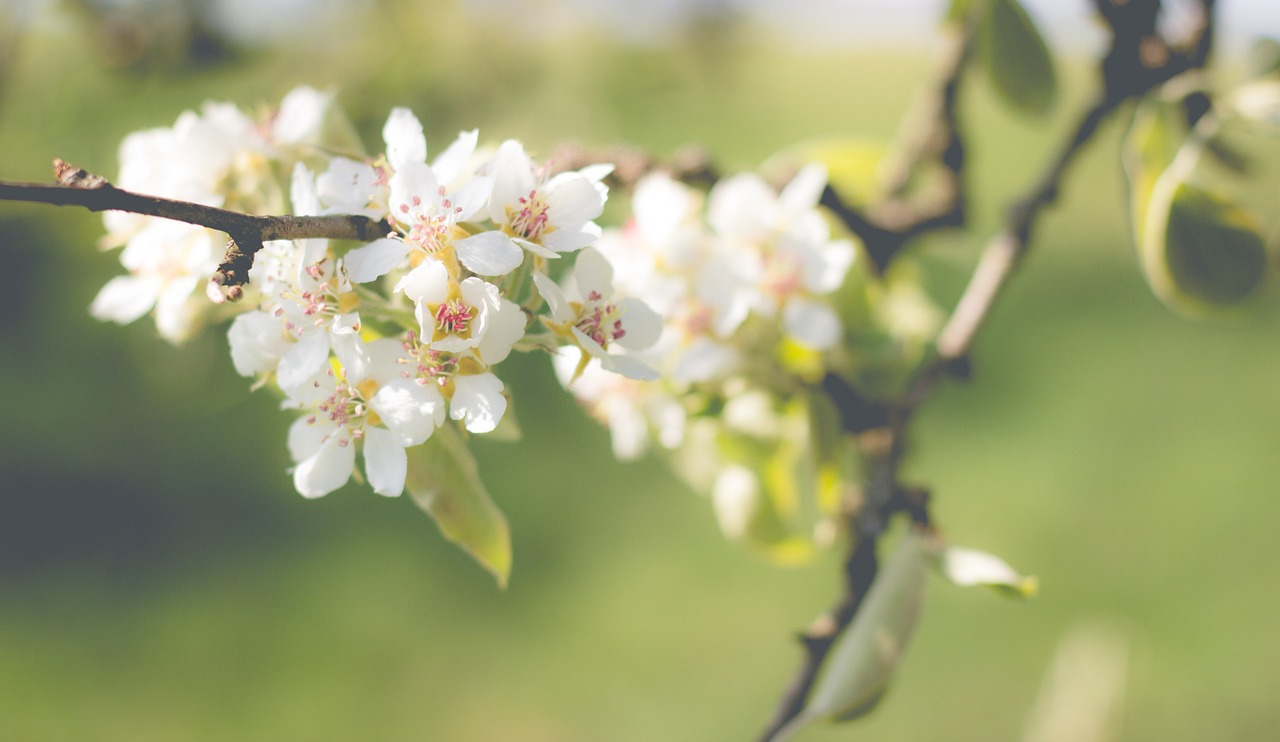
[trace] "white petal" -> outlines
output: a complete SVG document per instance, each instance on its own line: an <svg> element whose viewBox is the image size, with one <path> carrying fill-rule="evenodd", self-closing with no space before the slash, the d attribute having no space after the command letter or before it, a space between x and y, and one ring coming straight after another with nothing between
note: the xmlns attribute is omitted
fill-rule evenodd
<svg viewBox="0 0 1280 742"><path fill-rule="evenodd" d="M673 379L680 382L695 383L708 381L721 375L729 369L736 358L736 354L730 349L706 338L700 338L689 345L676 364L671 375Z"/></svg>
<svg viewBox="0 0 1280 742"><path fill-rule="evenodd" d="M505 412L507 401L502 394L503 384L493 373L455 377L455 392L450 404L450 417L456 420L465 420L464 424L467 430L473 433L484 433L494 430Z"/></svg>
<svg viewBox="0 0 1280 742"><path fill-rule="evenodd" d="M402 240L387 238L383 238L348 252L344 259L349 279L354 283L368 283L388 273L402 262L410 251L409 245Z"/></svg>
<svg viewBox="0 0 1280 742"><path fill-rule="evenodd" d="M431 167L441 183L448 184L454 180L474 151L478 140L478 130L474 129L470 131L463 132L442 152L433 161Z"/></svg>
<svg viewBox="0 0 1280 742"><path fill-rule="evenodd" d="M487 276L500 276L508 273L523 263L524 253L504 232L488 231L454 242L459 261L469 270L477 274Z"/></svg>
<svg viewBox="0 0 1280 742"><path fill-rule="evenodd" d="M600 237L600 230L595 224L589 223L578 230L564 229L558 229L547 234L543 239L545 246L559 253L572 252L597 242Z"/></svg>
<svg viewBox="0 0 1280 742"><path fill-rule="evenodd" d="M415 115L408 108L394 108L390 114L382 132L383 138L387 148L387 160L396 171L401 170L405 164L412 162L425 163L427 151L427 147L422 125Z"/></svg>
<svg viewBox="0 0 1280 742"><path fill-rule="evenodd" d="M433 171L426 165L420 162L408 162L395 172L390 181L388 202L391 219L405 225L411 225L416 214L435 214L440 202L439 183Z"/></svg>
<svg viewBox="0 0 1280 742"><path fill-rule="evenodd" d="M113 277L99 292L91 304L89 311L94 318L101 320L109 320L122 324L127 324L136 320L146 314L154 305L161 286L161 280L156 277L138 277L128 275Z"/></svg>
<svg viewBox="0 0 1280 742"><path fill-rule="evenodd" d="M488 365L495 365L506 359L515 343L524 337L527 324L526 316L520 306L506 299L501 299L499 308L491 317L488 328L478 347L479 354L483 362Z"/></svg>
<svg viewBox="0 0 1280 742"><path fill-rule="evenodd" d="M434 386L419 384L408 379L399 378L382 385L369 402L370 406L378 415L387 428L394 432L403 446L418 445L429 438L437 425L437 410L443 410L444 399Z"/></svg>
<svg viewBox="0 0 1280 742"><path fill-rule="evenodd" d="M299 493L308 498L316 498L327 494L343 486L349 479L354 468L355 456L354 446L348 436L346 429L338 429L328 438L312 456L299 463L293 473L295 487Z"/></svg>
<svg viewBox="0 0 1280 742"><path fill-rule="evenodd" d="M286 391L300 387L323 369L328 358L330 345L327 332L320 330L306 334L295 343L291 344L281 357L277 371L277 382L281 388Z"/></svg>
<svg viewBox="0 0 1280 742"><path fill-rule="evenodd" d="M660 378L660 374L647 364L633 357L616 354L606 354L600 356L602 367L605 369L629 378L644 381L654 381Z"/></svg>
<svg viewBox="0 0 1280 742"><path fill-rule="evenodd" d="M239 374L246 377L275 370L287 343L281 320L266 312L252 311L237 316L228 331L228 341L234 367Z"/></svg>
<svg viewBox="0 0 1280 742"><path fill-rule="evenodd" d="M586 248L579 252L575 264L574 275L579 291L584 298L588 298L593 292L604 298L610 297L613 292L613 268L600 252L590 248Z"/></svg>
<svg viewBox="0 0 1280 742"><path fill-rule="evenodd" d="M307 86L299 86L290 91L284 98L272 125L272 137L276 142L284 144L296 144L315 140L318 136L326 114L332 102L333 92L321 92Z"/></svg>
<svg viewBox="0 0 1280 742"><path fill-rule="evenodd" d="M576 228L599 217L603 211L604 199L597 189L595 183L578 173L562 173L551 180L547 185L546 195L551 222L558 227Z"/></svg>
<svg viewBox="0 0 1280 742"><path fill-rule="evenodd" d="M311 423L312 415L296 418L287 432L287 446L292 458L296 462L308 459L315 455L320 449L326 437L337 430L336 426L327 420Z"/></svg>
<svg viewBox="0 0 1280 742"><path fill-rule="evenodd" d="M788 334L799 343L816 350L825 350L831 348L839 339L842 329L839 318L830 307L801 297L792 297L783 309L783 324Z"/></svg>
<svg viewBox="0 0 1280 742"><path fill-rule="evenodd" d="M381 495L394 497L402 494L407 474L407 457L405 449L395 434L390 431L371 426L365 429L363 453L367 480L375 492Z"/></svg>
<svg viewBox="0 0 1280 742"><path fill-rule="evenodd" d="M626 333L616 341L622 347L632 350L641 350L654 346L663 330L663 319L643 301L633 298L621 300L617 305L621 314L622 327Z"/></svg>
<svg viewBox="0 0 1280 742"><path fill-rule="evenodd" d="M749 241L756 241L765 238L776 221L777 202L774 193L760 177L749 173L721 180L712 189L708 198L708 221L719 235Z"/></svg>
<svg viewBox="0 0 1280 742"><path fill-rule="evenodd" d="M847 240L839 240L826 243L814 251L815 259L806 260L803 269L803 281L806 288L817 294L826 294L834 291L842 285L856 257L856 251L852 243Z"/></svg>
<svg viewBox="0 0 1280 742"><path fill-rule="evenodd" d="M560 253L524 239L523 238L513 237L513 241L522 248L538 256L550 259L556 259L560 257Z"/></svg>
<svg viewBox="0 0 1280 742"><path fill-rule="evenodd" d="M395 286L395 291L402 292L413 301L437 304L444 302L448 298L449 280L448 268L440 261L428 258L402 278Z"/></svg>
<svg viewBox="0 0 1280 742"><path fill-rule="evenodd" d="M297 162L294 168L291 179L290 197L294 215L315 215L320 213L320 205L313 174L303 163Z"/></svg>
<svg viewBox="0 0 1280 742"><path fill-rule="evenodd" d="M493 179L486 177L477 177L468 182L460 191L450 194L449 198L458 221L468 221L485 207L490 199L493 186Z"/></svg>
<svg viewBox="0 0 1280 742"><path fill-rule="evenodd" d="M796 215L803 211L812 209L818 204L827 181L827 173L824 165L814 162L804 167L781 192L779 196L779 202L783 210L790 215Z"/></svg>
<svg viewBox="0 0 1280 742"><path fill-rule="evenodd" d="M552 319L558 322L565 322L573 318L573 311L563 292L557 284L548 277L540 273L533 273L533 280L539 293L547 303L552 315Z"/></svg>

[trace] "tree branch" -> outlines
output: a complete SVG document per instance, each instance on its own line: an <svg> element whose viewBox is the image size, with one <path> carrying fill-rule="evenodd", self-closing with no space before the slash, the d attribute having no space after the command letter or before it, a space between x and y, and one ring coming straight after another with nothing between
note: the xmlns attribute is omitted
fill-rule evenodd
<svg viewBox="0 0 1280 742"><path fill-rule="evenodd" d="M223 263L211 279L215 285L235 288L247 282L253 255L261 248L264 241L320 238L371 241L389 233L390 225L357 215L295 216L291 215L269 216L250 215L199 204L140 194L116 188L104 178L72 166L60 160L54 160L56 184L41 184L0 181L0 200L79 206L94 211L116 210L169 219L201 226L226 233L231 241Z"/></svg>
<svg viewBox="0 0 1280 742"><path fill-rule="evenodd" d="M873 582L878 568L876 548L893 515L904 511L919 525L929 526L927 493L903 487L899 482L899 468L909 421L945 373L968 372L968 359L974 338L990 314L992 307L1027 251L1035 225L1046 207L1055 201L1065 174L1084 146L1093 138L1102 122L1131 98L1138 97L1184 72L1202 67L1207 59L1213 27L1213 0L1201 0L1204 21L1181 44L1170 44L1154 35L1159 0L1094 0L1113 32L1112 46L1100 64L1104 90L1085 112L1040 179L1010 211L1006 227L988 243L963 295L939 334L934 359L925 366L916 384L898 407L882 408L870 404L839 377L828 377L822 385L839 409L846 431L860 434L859 447L873 462L860 510L848 523L853 544L844 566L844 593L800 638L804 652L802 662L760 740L771 742L784 727L802 712L809 693L836 638L853 622L862 600ZM1140 49L1158 43L1169 54L1144 55ZM865 426L883 415L887 426L868 430Z"/></svg>

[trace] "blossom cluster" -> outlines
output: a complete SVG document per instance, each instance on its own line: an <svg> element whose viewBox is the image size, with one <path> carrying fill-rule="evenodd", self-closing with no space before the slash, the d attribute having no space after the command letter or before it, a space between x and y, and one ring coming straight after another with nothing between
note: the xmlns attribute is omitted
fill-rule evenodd
<svg viewBox="0 0 1280 742"><path fill-rule="evenodd" d="M385 153L372 157L339 156L323 137L335 113L330 96L303 88L289 95L277 113L257 123L230 104L207 104L201 113L185 112L173 127L132 134L121 147L121 188L255 213L277 213L287 206L295 215L358 214L386 223L386 237L354 246L323 239L268 242L255 254L246 301L215 305L202 290L219 261L222 239L202 227L114 212L107 216L108 243L126 245L120 257L129 274L110 280L90 308L97 317L128 323L151 311L163 338L183 341L221 313L233 315L228 335L233 365L240 374L277 387L286 408L300 411L288 434L295 487L305 497L320 497L348 483L361 455L364 478L376 493L394 497L406 489L407 449L423 444L444 425L456 425L475 435L495 431L507 411L506 387L493 370L518 346L578 348L588 364L636 378L656 378L655 370L626 353L652 345L662 329L657 315L637 298L615 294L605 258L590 248L601 233L596 223L607 198L608 165L552 174L513 140L488 150L478 147L478 132L464 132L430 160L422 124L409 109L393 109L382 130ZM548 272L570 254L578 255L573 277L562 288ZM548 307L538 332L530 333L532 316ZM288 173L287 197L276 178Z"/></svg>
<svg viewBox="0 0 1280 742"><path fill-rule="evenodd" d="M209 280L223 255L225 238L202 227L131 214L108 212L106 246L119 246L127 274L110 280L91 305L95 317L126 323L152 313L161 336L177 343L225 320L235 371L275 390L297 416L288 433L294 486L305 497L320 497L357 478L381 495L421 494L420 470L448 459L470 470L467 447L439 442L497 430L507 415L508 395L496 368L515 350L551 351L560 380L589 412L607 425L618 458L636 458L656 440L696 488L711 494L724 532L785 552L795 543L813 544L840 508L842 474L819 458L823 375L834 372L857 376L848 351L870 336L850 308L850 276L864 276L855 243L836 234L819 204L828 176L821 165L803 166L780 191L753 173L725 178L704 192L656 172L635 184L625 227L602 230L608 164L561 172L534 160L517 140L484 146L475 130L462 132L430 158L423 125L410 109L394 108L383 125L381 152L367 156L330 95L303 87L289 94L277 110L257 119L230 104L214 103L181 115L173 126L134 133L121 146L120 188L256 214L361 215L383 226L383 236L367 243L320 239L267 242L256 252L241 301L227 302ZM438 453L413 454L420 445ZM884 337L903 334L885 326Z"/></svg>

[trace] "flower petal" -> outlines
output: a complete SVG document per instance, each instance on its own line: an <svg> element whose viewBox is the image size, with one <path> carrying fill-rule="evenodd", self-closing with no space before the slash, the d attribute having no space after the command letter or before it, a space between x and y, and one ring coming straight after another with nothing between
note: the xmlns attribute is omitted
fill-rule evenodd
<svg viewBox="0 0 1280 742"><path fill-rule="evenodd" d="M825 350L831 348L839 338L842 330L839 318L830 307L801 297L792 297L783 308L783 324L788 334L799 343L816 350Z"/></svg>
<svg viewBox="0 0 1280 742"><path fill-rule="evenodd" d="M407 379L399 378L388 382L380 387L369 402L370 406L389 429L395 433L402 446L418 445L430 437L442 416L444 401L437 388L431 385L422 385Z"/></svg>
<svg viewBox="0 0 1280 742"><path fill-rule="evenodd" d="M412 162L425 163L427 152L427 147L422 125L415 115L407 108L398 107L392 110L381 132L387 148L387 160L396 171L401 170L405 164Z"/></svg>
<svg viewBox="0 0 1280 742"><path fill-rule="evenodd" d="M563 292L553 280L541 273L533 273L533 280L539 293L547 303L552 315L552 319L558 322L565 322L573 319L573 310Z"/></svg>
<svg viewBox="0 0 1280 742"><path fill-rule="evenodd" d="M399 239L383 238L348 252L344 258L349 280L354 283L368 283L388 273L403 261L410 251L408 244Z"/></svg>
<svg viewBox="0 0 1280 742"><path fill-rule="evenodd" d="M625 334L615 342L630 350L641 350L654 346L663 330L663 319L643 301L635 298L626 298L617 303L622 319Z"/></svg>
<svg viewBox="0 0 1280 742"><path fill-rule="evenodd" d="M457 176L462 167L471 156L475 149L478 139L478 130L474 129L469 131L460 132L457 138L442 152L433 160L431 167L442 184L450 184Z"/></svg>
<svg viewBox="0 0 1280 742"><path fill-rule="evenodd" d="M485 433L494 430L505 412L507 404L506 398L501 393L504 387L500 379L492 373L455 377L455 392L450 404L450 417L456 420L463 420L467 430L473 433Z"/></svg>
<svg viewBox="0 0 1280 742"><path fill-rule="evenodd" d="M489 231L456 241L454 244L459 261L469 270L477 274L487 276L500 276L509 273L523 262L524 252L512 242L508 236L498 231Z"/></svg>
<svg viewBox="0 0 1280 742"><path fill-rule="evenodd" d="M323 369L328 358L330 345L327 332L317 331L307 334L289 346L281 356L277 372L277 382L281 388L286 391L297 388L308 382L312 377Z"/></svg>
<svg viewBox="0 0 1280 742"><path fill-rule="evenodd" d="M354 468L355 450L345 428L339 428L323 442L318 450L311 456L298 464L293 473L295 487L300 494L308 498L315 498L323 496L343 486L349 479Z"/></svg>
<svg viewBox="0 0 1280 742"><path fill-rule="evenodd" d="M405 484L407 469L407 457L405 448L395 434L387 430L371 426L365 430L363 455L367 480L375 492L384 496L394 497L402 494Z"/></svg>

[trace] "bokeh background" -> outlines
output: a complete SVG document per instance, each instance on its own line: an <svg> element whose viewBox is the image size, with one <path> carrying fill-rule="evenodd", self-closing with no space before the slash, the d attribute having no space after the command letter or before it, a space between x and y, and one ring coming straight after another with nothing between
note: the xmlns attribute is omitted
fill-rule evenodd
<svg viewBox="0 0 1280 742"><path fill-rule="evenodd" d="M506 592L446 541L408 499L385 500L353 486L312 503L291 491L283 436L291 418L233 373L221 332L172 349L144 321L128 328L94 323L85 308L119 263L95 249L101 219L81 210L0 203L0 740L747 740L759 733L800 658L792 638L836 595L839 553L802 568L779 568L719 536L708 502L688 491L656 458L625 466L611 460L606 437L558 388L540 356L504 363L526 440L518 445L475 440L483 477L512 524L517 562ZM1058 642L1082 623L1126 637L1129 661L1119 739L1139 741L1268 740L1280 729L1277 529L1280 525L1280 307L1273 293L1233 321L1187 321L1168 312L1145 287L1132 252L1114 123L1072 171L1059 206L1043 221L1033 253L979 341L973 382L945 386L919 419L909 473L935 491L935 515L953 541L993 551L1042 580L1038 598L1016 603L933 580L919 633L884 705L859 724L806 731L802 740L1020 740ZM165 125L208 98L265 106L299 83L334 89L373 148L389 107L407 104L425 121L432 148L477 125L486 139L519 138L543 154L562 141L636 144L660 153L702 142L726 169L748 168L795 141L832 136L889 137L931 72L937 3L703 2L628 3L368 0L360 3L63 1L0 5L0 179L46 181L53 157L114 177L118 142L133 129ZM972 142L975 231L926 246L930 290L950 301L1009 199L1032 179L1092 80L1081 58L1099 43L1083 2L1032 4L1067 58L1058 117L1045 123L1006 114L976 78L962 111ZM1280 14L1270 2L1223 1L1228 56L1254 31L1280 33Z"/></svg>

